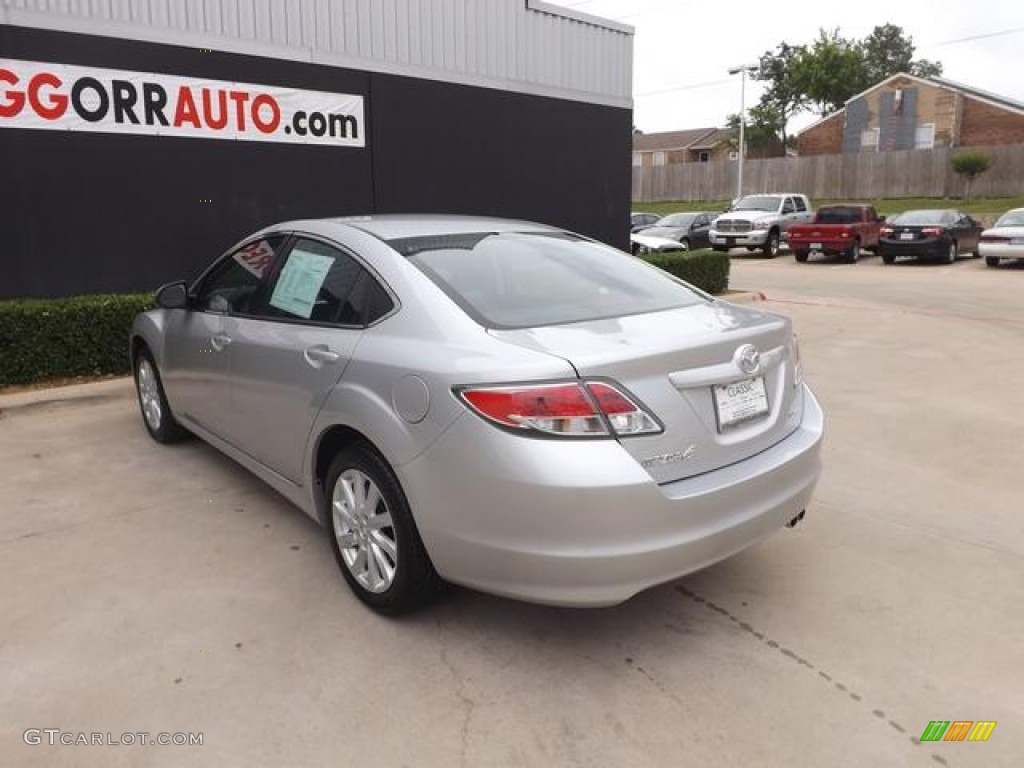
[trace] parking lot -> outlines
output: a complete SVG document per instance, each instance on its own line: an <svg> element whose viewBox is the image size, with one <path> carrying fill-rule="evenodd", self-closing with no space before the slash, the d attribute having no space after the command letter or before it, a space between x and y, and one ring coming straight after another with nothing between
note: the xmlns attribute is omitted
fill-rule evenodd
<svg viewBox="0 0 1024 768"><path fill-rule="evenodd" d="M733 262L732 286L765 293L764 309L790 314L800 337L805 375L827 411L824 475L805 520L732 559L614 608L582 611L537 607L454 589L432 608L396 622L369 613L349 592L318 526L239 467L197 440L162 448L145 433L127 380L88 387L84 398L68 392L0 397L0 743L0 764L7 766L276 766L364 764L374 766L1017 766L1024 751L1024 493L1018 465L1024 438L1024 267L987 268L976 259L940 265L816 262L797 264L787 255L772 261L739 255ZM26 728L74 733L203 733L203 745L26 745ZM997 721L987 743L918 742L930 720Z"/></svg>

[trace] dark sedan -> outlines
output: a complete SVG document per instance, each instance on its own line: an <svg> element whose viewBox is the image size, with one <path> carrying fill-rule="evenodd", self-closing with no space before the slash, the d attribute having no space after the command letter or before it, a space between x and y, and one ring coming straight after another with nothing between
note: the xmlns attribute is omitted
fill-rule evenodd
<svg viewBox="0 0 1024 768"><path fill-rule="evenodd" d="M885 264L893 264L898 257L904 256L937 260L951 265L961 253L968 253L974 257L978 256L979 239L983 228L980 223L961 211L953 209L933 209L908 211L889 218L880 231L879 251Z"/></svg>
<svg viewBox="0 0 1024 768"><path fill-rule="evenodd" d="M680 243L685 250L710 247L709 234L712 216L705 212L682 212L667 215L659 220L652 226L643 229L641 233L645 236L674 240Z"/></svg>

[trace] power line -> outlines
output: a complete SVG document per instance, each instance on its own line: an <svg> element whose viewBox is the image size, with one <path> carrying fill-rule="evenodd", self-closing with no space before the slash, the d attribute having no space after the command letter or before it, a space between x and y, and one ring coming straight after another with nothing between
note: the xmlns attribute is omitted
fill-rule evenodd
<svg viewBox="0 0 1024 768"><path fill-rule="evenodd" d="M693 3L683 3L677 2L665 5L658 6L633 13L612 17L616 21L622 21L633 18L640 17L650 14L672 9L676 10L680 10Z"/></svg>
<svg viewBox="0 0 1024 768"><path fill-rule="evenodd" d="M724 79L726 80L709 81L701 83L690 84L686 85L634 94L636 98L642 97L651 96L688 90L692 90L716 86L734 82L730 79Z"/></svg>
<svg viewBox="0 0 1024 768"><path fill-rule="evenodd" d="M959 38L929 44L934 47L949 45L1001 36L1018 33L1024 31L1024 27L1019 27L1015 28L1011 28Z"/></svg>

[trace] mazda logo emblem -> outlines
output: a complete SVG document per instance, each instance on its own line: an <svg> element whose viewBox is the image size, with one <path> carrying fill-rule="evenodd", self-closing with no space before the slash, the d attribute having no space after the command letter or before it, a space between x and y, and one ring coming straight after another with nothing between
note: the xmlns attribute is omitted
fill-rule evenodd
<svg viewBox="0 0 1024 768"><path fill-rule="evenodd" d="M760 353L754 345L746 344L737 349L734 359L741 371L747 374L753 374L760 368Z"/></svg>

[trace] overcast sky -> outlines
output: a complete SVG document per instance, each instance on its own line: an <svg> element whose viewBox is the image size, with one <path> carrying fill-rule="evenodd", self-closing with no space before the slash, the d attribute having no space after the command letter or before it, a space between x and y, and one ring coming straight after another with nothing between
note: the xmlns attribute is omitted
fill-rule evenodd
<svg viewBox="0 0 1024 768"><path fill-rule="evenodd" d="M915 57L941 61L945 78L1024 102L1024 9L1019 0L972 0L963 3L946 0L864 0L814 3L773 0L717 2L685 0L549 0L579 11L612 19L634 26L634 123L643 131L650 132L723 125L728 114L740 111L740 77L727 75L729 67L756 62L762 53L784 41L796 45L813 41L820 27L836 28L846 37L861 38L886 21L901 26L916 44ZM746 106L756 103L762 86L748 81ZM792 125L810 124L815 118L807 115Z"/></svg>

